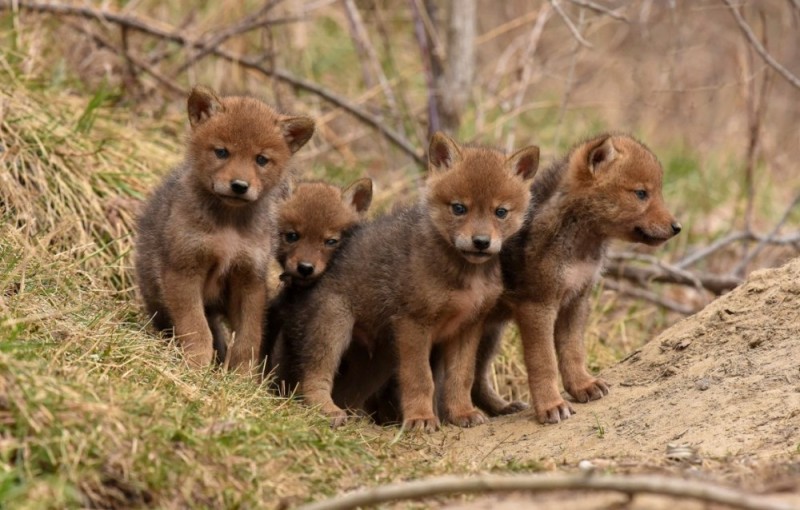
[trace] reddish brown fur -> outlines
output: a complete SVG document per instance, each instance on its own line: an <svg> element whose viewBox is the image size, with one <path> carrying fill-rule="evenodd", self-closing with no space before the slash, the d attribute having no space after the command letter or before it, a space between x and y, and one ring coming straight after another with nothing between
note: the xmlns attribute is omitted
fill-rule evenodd
<svg viewBox="0 0 800 510"><path fill-rule="evenodd" d="M352 340L364 346L373 363L370 369L361 368L362 381L340 391L343 400L358 407L361 402L353 394L366 397L392 375L391 364L383 362L397 355L397 372L405 427L431 429L439 425L433 409L434 386L429 361L432 344L441 344L445 369L442 397L445 420L466 427L486 420L470 401L475 359L483 318L494 305L502 290L498 255L504 241L521 227L530 197L526 183L538 166L538 148L525 148L507 159L499 152L483 148L462 147L440 133L431 140L429 174L425 194L418 206L397 211L359 229L337 256L337 261L298 307L304 312L292 314L285 329L289 343L296 345L301 391L308 403L319 406L338 425L347 416L332 398L333 381L342 356ZM502 220L496 213L500 207L509 210ZM456 215L455 203L467 208Z"/></svg>
<svg viewBox="0 0 800 510"><path fill-rule="evenodd" d="M302 181L289 187L287 195L277 205L277 226L278 236L276 257L283 270L281 277L283 284L280 292L270 304L262 352L266 358L268 367L275 377L276 386L280 393L287 394L292 392L297 383L289 362L292 358L291 345L285 345L281 329L287 313L291 312L294 303L299 300L326 270L336 252L347 240L352 231L364 218L372 200L372 180L362 177L343 189L321 181Z"/></svg>
<svg viewBox="0 0 800 510"><path fill-rule="evenodd" d="M480 407L493 415L513 412L525 407L517 403L507 404L491 388L488 375L489 362L497 346L504 321L513 316L520 329L534 410L541 422L557 422L570 416L573 410L560 396L557 385L559 371L566 391L580 403L600 398L609 391L605 382L589 374L586 368L583 334L588 313L589 293L601 269L607 243L614 238L657 246L679 232L680 226L666 208L661 192L663 171L656 157L642 144L625 135L603 135L576 146L567 158L539 174L532 187L531 218L518 237L508 244L502 255L505 291L499 307L494 310L484 333L473 396Z"/></svg>
<svg viewBox="0 0 800 510"><path fill-rule="evenodd" d="M213 346L223 353L227 344L222 322L225 318L236 337L230 351L230 366L246 368L257 356L262 334L262 318L267 297L266 270L272 251L271 240L273 196L285 176L289 159L313 134L313 120L306 117L289 117L278 114L265 104L255 99L243 97L218 98L211 90L197 86L187 100L191 128L185 161L166 178L150 199L139 221L135 257L137 282L147 311L158 329L172 329L183 347L189 363L196 366L208 365L213 360Z"/></svg>
<svg viewBox="0 0 800 510"><path fill-rule="evenodd" d="M324 272L331 257L338 247L344 233L352 228L361 221L371 202L372 194L372 180L365 178L356 181L345 189L320 181L300 182L293 186L289 196L278 205L278 238L277 258L283 269L283 276L291 278L293 283L313 281Z"/></svg>

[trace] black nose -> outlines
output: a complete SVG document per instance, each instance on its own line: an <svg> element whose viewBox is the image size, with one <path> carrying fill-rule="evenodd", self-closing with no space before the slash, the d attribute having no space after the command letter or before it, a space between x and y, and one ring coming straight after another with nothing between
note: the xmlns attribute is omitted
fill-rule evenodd
<svg viewBox="0 0 800 510"><path fill-rule="evenodd" d="M489 236L473 236L472 241L475 248L479 250L486 250L491 245L491 240Z"/></svg>
<svg viewBox="0 0 800 510"><path fill-rule="evenodd" d="M305 262L300 262L297 266L297 270L300 275L305 277L309 276L313 274L315 269L313 265Z"/></svg>
<svg viewBox="0 0 800 510"><path fill-rule="evenodd" d="M232 191L236 194L240 195L244 194L248 191L249 187L248 182L240 180L232 180L230 184Z"/></svg>
<svg viewBox="0 0 800 510"><path fill-rule="evenodd" d="M676 235L681 232L682 228L681 224L677 222L676 222L671 225L671 226L673 233L673 235Z"/></svg>

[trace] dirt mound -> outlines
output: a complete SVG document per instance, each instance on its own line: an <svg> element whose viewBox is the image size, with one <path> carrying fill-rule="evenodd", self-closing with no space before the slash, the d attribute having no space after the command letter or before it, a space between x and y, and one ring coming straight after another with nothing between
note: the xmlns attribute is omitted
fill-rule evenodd
<svg viewBox="0 0 800 510"><path fill-rule="evenodd" d="M578 414L560 425L542 426L533 421L531 414L499 418L484 426L459 432L452 438L454 448L447 448L454 461L477 464L492 462L512 465L571 468L586 458L598 467L608 467L615 470L663 470L679 465L694 470L708 471L727 481L740 480L751 487L769 488L769 484L794 480L788 489L797 491L800 468L800 258L780 268L754 272L745 284L710 304L703 311L678 323L601 375L612 384L612 392L605 399L587 404L573 404Z"/></svg>

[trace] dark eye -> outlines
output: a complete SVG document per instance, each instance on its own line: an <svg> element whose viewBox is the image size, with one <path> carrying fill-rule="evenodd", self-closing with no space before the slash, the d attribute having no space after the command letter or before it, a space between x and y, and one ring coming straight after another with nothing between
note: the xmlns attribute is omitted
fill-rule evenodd
<svg viewBox="0 0 800 510"><path fill-rule="evenodd" d="M506 217L508 213L508 212L507 208L500 207L496 209L495 213L497 217L502 219Z"/></svg>
<svg viewBox="0 0 800 510"><path fill-rule="evenodd" d="M284 234L284 239L289 243L293 243L299 240L300 237L298 233L294 232L288 232Z"/></svg>
<svg viewBox="0 0 800 510"><path fill-rule="evenodd" d="M635 190L634 193L636 194L637 198L641 200L645 200L648 198L648 194L646 190L640 190L642 189L638 190Z"/></svg>
<svg viewBox="0 0 800 510"><path fill-rule="evenodd" d="M262 155L257 155L256 158L256 163L260 166L264 166L269 162L268 158Z"/></svg>
<svg viewBox="0 0 800 510"><path fill-rule="evenodd" d="M331 247L335 246L338 244L339 240L335 238L328 238L330 239L326 239L324 243L326 246Z"/></svg>
<svg viewBox="0 0 800 510"><path fill-rule="evenodd" d="M229 155L228 149L224 148L215 148L214 151L215 154L218 159L227 159Z"/></svg>
<svg viewBox="0 0 800 510"><path fill-rule="evenodd" d="M455 203L451 204L451 209L454 215L459 216L463 215L467 213L467 208L465 205L458 203Z"/></svg>

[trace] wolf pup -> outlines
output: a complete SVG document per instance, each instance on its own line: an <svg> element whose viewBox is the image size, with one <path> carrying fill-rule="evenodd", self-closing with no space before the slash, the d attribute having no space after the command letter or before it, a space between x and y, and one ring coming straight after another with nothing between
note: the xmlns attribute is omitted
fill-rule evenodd
<svg viewBox="0 0 800 510"><path fill-rule="evenodd" d="M343 237L354 227L361 222L371 203L372 197L372 179L362 177L343 189L321 181L302 181L291 186L288 196L278 204L277 215L278 236L277 259L283 270L281 280L289 280L291 285L304 285L314 281L323 273Z"/></svg>
<svg viewBox="0 0 800 510"><path fill-rule="evenodd" d="M461 146L444 134L436 133L430 141L427 186L418 205L396 211L358 229L305 301L302 314L293 314L284 329L288 342L297 346L297 365L300 375L300 393L310 405L316 405L338 426L347 416L332 397L335 376L343 355L352 342L365 348L378 361L358 368L367 382L356 388L364 399L379 389L396 370L404 428L432 430L440 423L433 409L434 383L429 360L433 344L441 344L446 374L442 394L444 420L463 427L485 422L485 416L473 406L470 395L474 374L475 353L481 336L483 318L493 307L502 290L499 254L505 240L522 226L530 197L530 182L538 166L539 148L525 148L508 157L492 149Z"/></svg>
<svg viewBox="0 0 800 510"><path fill-rule="evenodd" d="M279 114L261 101L246 97L218 97L209 88L195 87L188 98L188 114L191 127L185 161L165 178L149 200L138 222L135 263L137 281L147 312L159 330L173 329L190 365L203 366L212 363L215 348L223 359L226 343L222 319L226 319L235 336L229 355L230 367L243 369L256 360L262 336L262 325L267 296L266 272L272 255L271 247L273 195L284 179L291 156L308 141L314 130L314 121L307 117L292 117Z"/></svg>
<svg viewBox="0 0 800 510"><path fill-rule="evenodd" d="M354 228L362 222L372 200L372 179L363 178L355 181L344 189L321 181L301 181L290 186L286 195L277 205L277 250L276 257L282 269L281 278L283 285L279 293L269 306L262 348L262 357L266 357L268 370L274 371L281 393L286 394L292 390L293 382L288 373L284 372L286 346L280 333L286 314L326 270L336 251L344 244Z"/></svg>
<svg viewBox="0 0 800 510"><path fill-rule="evenodd" d="M489 369L506 321L512 317L519 326L534 412L541 423L557 423L575 412L561 397L558 388L559 371L566 391L579 403L603 397L610 390L605 381L588 374L583 336L589 309L589 294L600 273L608 241L615 239L657 246L679 233L682 227L667 209L662 196L662 168L655 155L641 143L628 136L604 134L575 146L565 158L538 174L532 188L531 215L520 233L506 245L501 256L505 289L499 305L487 320L481 344L473 397L477 405L491 415L505 414L525 408L524 404L504 402L490 384Z"/></svg>

